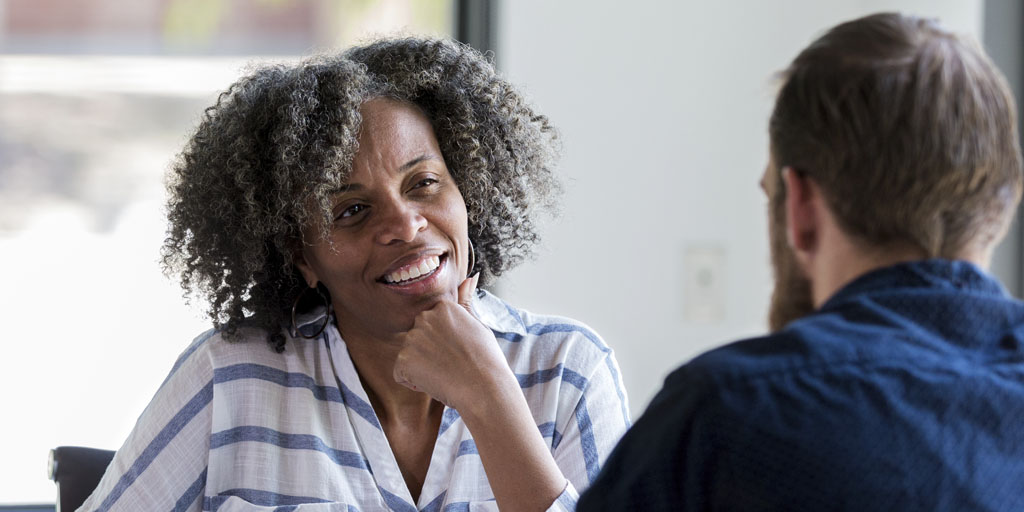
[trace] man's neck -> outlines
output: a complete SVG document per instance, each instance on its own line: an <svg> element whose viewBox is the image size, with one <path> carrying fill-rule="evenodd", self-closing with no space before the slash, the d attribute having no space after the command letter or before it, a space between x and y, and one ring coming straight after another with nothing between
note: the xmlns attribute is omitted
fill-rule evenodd
<svg viewBox="0 0 1024 512"><path fill-rule="evenodd" d="M901 263L927 259L925 252L909 245L884 248L875 247L865 248L863 243L854 240L838 230L827 234L828 240L823 240L822 251L815 259L814 268L810 269L814 307L818 308L843 287L859 277L872 271ZM990 251L966 251L954 258L970 262L982 268L987 268L990 257Z"/></svg>
<svg viewBox="0 0 1024 512"><path fill-rule="evenodd" d="M840 254L828 262L823 261L821 268L816 272L816 276L812 281L812 289L814 305L817 309L839 290L857 278L874 270L905 262L915 261L923 259L920 253L910 251L869 254Z"/></svg>

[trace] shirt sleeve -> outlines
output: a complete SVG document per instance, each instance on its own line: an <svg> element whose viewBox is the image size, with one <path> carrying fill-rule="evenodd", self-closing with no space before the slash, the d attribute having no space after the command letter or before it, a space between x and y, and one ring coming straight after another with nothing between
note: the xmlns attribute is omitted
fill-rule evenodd
<svg viewBox="0 0 1024 512"><path fill-rule="evenodd" d="M626 395L619 378L620 372L610 350L583 383L583 391L572 414L564 425L554 433L553 444L555 461L568 481L568 485L549 510L555 511L575 509L579 491L587 489L597 477L603 464L629 425L628 406Z"/></svg>
<svg viewBox="0 0 1024 512"><path fill-rule="evenodd" d="M566 488L563 491L556 499L554 503L547 509L547 512L575 512L579 496L572 484L567 482Z"/></svg>
<svg viewBox="0 0 1024 512"><path fill-rule="evenodd" d="M78 510L88 512L156 510L201 511L206 480L210 433L212 421L213 366L207 344L213 330L201 336L181 355L168 376L139 418L134 428L114 457L96 489Z"/></svg>

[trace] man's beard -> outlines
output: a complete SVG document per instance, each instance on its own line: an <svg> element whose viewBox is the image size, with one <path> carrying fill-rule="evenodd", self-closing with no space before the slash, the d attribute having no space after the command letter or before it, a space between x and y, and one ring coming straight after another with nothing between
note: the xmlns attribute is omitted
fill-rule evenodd
<svg viewBox="0 0 1024 512"><path fill-rule="evenodd" d="M787 241L785 219L785 200L783 196L769 199L769 234L771 249L771 258L774 276L774 286L769 313L769 327L771 332L778 332L790 322L810 314L814 311L810 281L800 267L792 250Z"/></svg>

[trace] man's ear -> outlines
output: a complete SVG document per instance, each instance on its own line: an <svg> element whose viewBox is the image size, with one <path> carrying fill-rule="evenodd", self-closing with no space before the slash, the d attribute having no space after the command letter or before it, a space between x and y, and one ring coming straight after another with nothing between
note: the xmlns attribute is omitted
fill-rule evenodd
<svg viewBox="0 0 1024 512"><path fill-rule="evenodd" d="M820 190L814 182L805 175L796 170L786 166L781 170L783 183L786 189L786 225L788 242L799 260L803 263L807 263L818 250L821 234L820 230L821 222L819 209L823 206Z"/></svg>
<svg viewBox="0 0 1024 512"><path fill-rule="evenodd" d="M309 263L302 249L298 248L293 252L292 259L293 263L302 275L310 288L315 288L319 282L316 272Z"/></svg>

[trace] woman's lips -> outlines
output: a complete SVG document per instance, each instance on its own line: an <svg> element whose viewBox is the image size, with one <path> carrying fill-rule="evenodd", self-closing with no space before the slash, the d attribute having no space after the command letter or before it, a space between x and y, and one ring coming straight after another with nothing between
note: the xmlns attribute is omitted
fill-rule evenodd
<svg viewBox="0 0 1024 512"><path fill-rule="evenodd" d="M425 256L392 272L391 272L380 278L380 281L390 286L402 287L426 281L438 273L447 258L447 254Z"/></svg>

